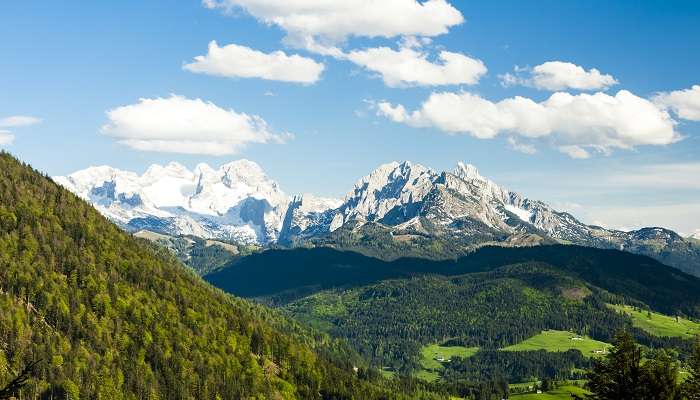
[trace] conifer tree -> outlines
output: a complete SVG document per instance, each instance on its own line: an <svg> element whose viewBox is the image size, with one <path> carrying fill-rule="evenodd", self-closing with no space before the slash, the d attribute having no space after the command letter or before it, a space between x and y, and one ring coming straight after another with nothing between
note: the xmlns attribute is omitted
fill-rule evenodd
<svg viewBox="0 0 700 400"><path fill-rule="evenodd" d="M694 351L689 363L690 377L683 383L683 393L685 398L689 400L700 400L700 337L698 337L695 344Z"/></svg>

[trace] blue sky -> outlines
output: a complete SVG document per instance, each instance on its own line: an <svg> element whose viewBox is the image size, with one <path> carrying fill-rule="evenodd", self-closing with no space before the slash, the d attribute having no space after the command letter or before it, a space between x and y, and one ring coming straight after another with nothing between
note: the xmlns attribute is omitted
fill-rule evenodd
<svg viewBox="0 0 700 400"><path fill-rule="evenodd" d="M627 228L661 224L689 234L700 227L700 121L700 88L691 90L700 83L700 4L692 1L478 2L431 0L445 16L407 15L405 26L393 26L401 12L424 12L414 0L390 0L396 8L365 23L365 15L347 15L351 26L343 28L300 25L288 17L298 3L312 17L333 11L333 1L280 1L280 9L260 9L256 0L184 0L176 3L159 1L91 2L4 2L0 7L0 140L1 146L50 175L66 174L92 165L106 164L142 173L150 164L175 160L191 167L202 161L215 166L241 157L256 161L289 193L310 192L327 196L342 196L356 180L380 164L395 160L410 160L439 170L450 169L459 161L472 163L496 182L574 213L586 221ZM208 43L215 40L220 48L233 44L264 55L283 50L285 57L299 56L298 65L287 59L263 78L245 76L241 69L214 71L242 61L241 53L195 72L182 67L208 54ZM222 118L211 134L222 128L227 155L201 149L200 154L182 154L183 150L199 149L199 133L178 132L178 140L191 133L191 141L163 147L161 140L181 112L169 109L203 111L202 124L212 120L205 112L214 111ZM542 114L526 112L513 118L511 105L499 102L519 96L541 106L557 91L583 103L563 110L546 106ZM552 61L583 67L584 89L565 71L541 69L565 80L555 88L537 80L539 66ZM391 56L403 49L428 68L395 69ZM438 57L443 50L455 54L460 62L450 80ZM616 96L621 89L631 94L630 103L610 111L603 104L622 100ZM137 113L144 104L139 99L153 99L163 113ZM298 69L306 82L288 82L290 74ZM610 78L606 84L591 74L591 68ZM300 43L300 39L312 39L322 50ZM143 121L142 116L160 115L163 121ZM422 106L432 97L439 110ZM166 132L143 132L156 124ZM509 86L503 82L505 73L515 77ZM17 116L33 117L37 120L12 120ZM383 53L366 53L377 48L389 49ZM469 61L484 64L482 72ZM404 113L389 115L401 105ZM403 78L392 84L391 75ZM656 98L659 92L675 94Z"/></svg>

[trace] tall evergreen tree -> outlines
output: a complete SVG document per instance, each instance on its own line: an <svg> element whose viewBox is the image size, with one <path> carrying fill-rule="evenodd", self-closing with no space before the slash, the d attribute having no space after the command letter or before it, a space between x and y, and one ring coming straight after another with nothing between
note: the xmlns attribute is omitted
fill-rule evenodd
<svg viewBox="0 0 700 400"><path fill-rule="evenodd" d="M677 383L678 379L678 365L666 354L664 353L649 361L644 364L644 373L642 381L644 393L642 398L657 400L673 400L679 398L680 392L680 388Z"/></svg>
<svg viewBox="0 0 700 400"><path fill-rule="evenodd" d="M690 377L683 383L683 396L689 400L700 400L700 336L696 340L694 351L689 363L690 371Z"/></svg>
<svg viewBox="0 0 700 400"><path fill-rule="evenodd" d="M590 376L589 389L593 394L588 399L605 400L640 400L644 398L644 392L642 383L645 374L642 364L642 355L641 350L628 332L618 334L609 355L596 363Z"/></svg>

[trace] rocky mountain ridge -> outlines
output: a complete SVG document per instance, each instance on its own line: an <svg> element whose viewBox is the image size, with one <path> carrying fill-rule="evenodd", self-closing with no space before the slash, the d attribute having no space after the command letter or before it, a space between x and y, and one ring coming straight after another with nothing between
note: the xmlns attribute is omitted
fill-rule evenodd
<svg viewBox="0 0 700 400"><path fill-rule="evenodd" d="M508 245L526 245L550 242L568 243L601 248L613 248L651 256L686 271L696 273L700 272L700 245L667 229L653 227L627 232L584 224L568 213L558 211L541 201L530 199L500 186L481 175L473 165L459 162L454 170L438 172L419 164L394 162L382 165L358 181L343 200L321 198L308 194L290 197L252 161L238 160L215 169L201 163L192 171L177 163L151 167L142 175L106 167L93 167L55 180L91 203L105 215L128 230L146 229L171 235L190 235L245 243L295 245L327 237L341 228L361 232L367 226L379 226L388 231L394 240L410 241L414 238L453 238L471 248L487 243L502 243Z"/></svg>

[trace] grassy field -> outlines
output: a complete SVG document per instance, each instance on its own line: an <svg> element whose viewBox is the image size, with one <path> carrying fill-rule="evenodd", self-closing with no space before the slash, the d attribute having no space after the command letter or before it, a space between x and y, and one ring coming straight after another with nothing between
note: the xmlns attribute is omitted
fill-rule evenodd
<svg viewBox="0 0 700 400"><path fill-rule="evenodd" d="M590 357L595 355L593 351L606 349L610 347L610 344L594 340L587 337L582 337L582 340L572 340L576 335L570 332L551 330L547 330L520 343L507 347L501 350L508 351L525 351L544 350L554 352L560 352L572 349L579 350L585 356Z"/></svg>
<svg viewBox="0 0 700 400"><path fill-rule="evenodd" d="M548 392L540 394L532 393L518 394L514 394L510 396L511 399L526 400L565 400L563 399L570 400L571 398L571 394L581 395L586 394L585 390L579 387L575 386L563 386Z"/></svg>
<svg viewBox="0 0 700 400"><path fill-rule="evenodd" d="M416 374L416 377L428 381L435 381L439 376L438 370L439 372L443 367L442 363L436 359L441 358L448 360L455 357L467 358L473 356L479 349L478 347L446 346L442 346L434 344L424 346L421 350L421 360L420 362L423 369Z"/></svg>
<svg viewBox="0 0 700 400"><path fill-rule="evenodd" d="M660 336L673 337L692 338L697 335L700 335L700 324L686 319L680 318L676 321L677 318L654 312L648 313L645 311L636 311L632 306L616 305L608 305L612 308L618 311L622 311L629 315L632 319L633 325L653 335Z"/></svg>

